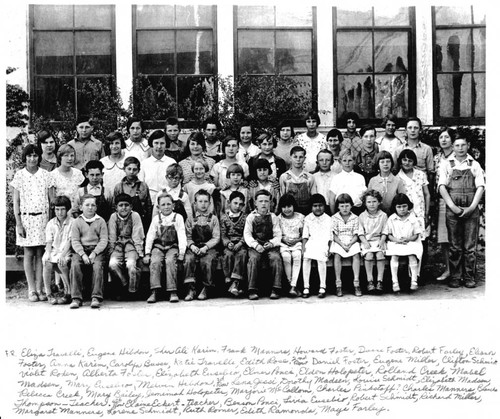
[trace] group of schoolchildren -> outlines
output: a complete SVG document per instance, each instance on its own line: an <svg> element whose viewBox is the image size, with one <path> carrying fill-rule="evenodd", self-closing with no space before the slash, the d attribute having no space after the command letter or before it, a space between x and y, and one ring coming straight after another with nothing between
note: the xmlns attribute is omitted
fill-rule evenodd
<svg viewBox="0 0 500 419"><path fill-rule="evenodd" d="M105 167L99 160L91 159L85 163L86 186L78 186L72 197L55 193L57 186L39 163L50 160L36 145L28 145L23 151L24 169L16 174L12 182L18 239L18 244L24 245L30 301L48 300L52 304L70 304L70 308L80 307L84 298L85 283L91 275L91 308L100 308L107 271L116 297L133 299L139 289L143 265L149 265L150 304L163 297L163 286L169 302L205 300L213 293L216 273L221 266L228 295L257 300L266 281L270 281L271 300L282 296L282 279L287 278L286 292L291 297L309 298L312 266L316 265L319 278L318 298L326 297L327 263L332 257L337 297L343 296L342 265L348 259L352 265L354 295L361 296L360 271L363 258L368 293L382 293L386 257L390 256L390 268L393 292L399 292L398 265L400 256L407 256L411 281L410 290L417 290L423 253L429 201L426 181L420 181L418 147L410 147L394 135L391 116L385 136L375 141L376 129L369 125L356 132L356 117L349 118L345 136L334 128L326 137L316 130L320 122L317 112L309 112L305 117L307 131L293 139L293 127L285 122L278 127L277 139L268 134L259 135L253 144L251 123L243 123L237 137L227 136L220 142L213 133L220 127L216 119L205 120L202 132L193 132L184 145L178 138L179 124L175 118L168 118L165 131L155 130L146 142L139 136L135 140L133 128L143 123L137 119L127 125L131 137L125 150L135 149L136 153L125 154L113 191L106 192L102 186ZM450 234L450 265L452 278L474 287L475 244L477 239L478 206L484 189L484 175L481 168L468 154L466 140L456 138L453 156L441 166L438 189L447 204ZM390 172L396 159L404 176L410 178L409 188L392 189L385 176L384 190L368 187L377 173ZM45 250L41 256L34 235L44 236ZM191 157L181 161L184 149L192 149ZM61 292L54 293L53 270ZM190 180L186 182L186 161L190 162ZM43 291L38 276L40 265L43 271ZM203 147L203 154L195 158L197 146ZM33 206L37 196L44 208ZM304 287L297 287L301 271ZM50 205L42 199L46 192ZM384 201L390 198L390 208Z"/></svg>

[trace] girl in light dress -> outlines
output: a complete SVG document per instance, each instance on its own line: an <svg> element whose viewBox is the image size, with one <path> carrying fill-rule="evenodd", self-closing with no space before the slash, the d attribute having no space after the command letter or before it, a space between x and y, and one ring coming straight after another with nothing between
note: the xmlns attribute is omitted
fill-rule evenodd
<svg viewBox="0 0 500 419"><path fill-rule="evenodd" d="M304 223L304 215L296 211L297 209L297 204L294 197L290 194L284 194L280 199L278 205L278 218L282 233L282 240L280 248L280 252L282 257L285 273L290 287L289 296L293 298L298 296L297 283L300 271L302 258L302 235Z"/></svg>
<svg viewBox="0 0 500 419"><path fill-rule="evenodd" d="M394 197L392 208L394 213L388 218L386 230L388 239L386 255L391 256L391 261L390 261L393 290L397 294L400 290L398 276L399 256L408 256L411 275L411 281L410 290L414 291L418 289L417 281L419 268L418 264L421 259L423 251L421 240L422 229L420 223L412 210L413 204L407 195L403 194L398 194Z"/></svg>
<svg viewBox="0 0 500 419"><path fill-rule="evenodd" d="M105 145L105 150L109 153L100 160L104 166L103 175L103 183L106 199L112 199L115 187L123 178L125 176L124 167L126 144L122 134L120 132L116 131L107 135Z"/></svg>

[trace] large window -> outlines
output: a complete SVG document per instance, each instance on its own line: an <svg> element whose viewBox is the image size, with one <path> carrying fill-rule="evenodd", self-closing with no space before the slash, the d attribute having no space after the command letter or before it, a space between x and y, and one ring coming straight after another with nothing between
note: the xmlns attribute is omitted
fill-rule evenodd
<svg viewBox="0 0 500 419"><path fill-rule="evenodd" d="M485 93L486 29L486 12L475 6L468 7L433 7L434 39L434 119L437 123L460 124L476 123L485 124Z"/></svg>
<svg viewBox="0 0 500 419"><path fill-rule="evenodd" d="M302 7L293 5L288 7L284 6L235 6L235 72L237 76L245 75L260 76L282 75L292 77L299 82L300 88L313 93L317 91L316 70L316 8L309 6Z"/></svg>
<svg viewBox="0 0 500 419"><path fill-rule="evenodd" d="M58 113L58 102L63 108L69 103L77 113L86 114L90 112L84 98L79 96L78 91L88 81L99 81L110 84L113 89L113 77L115 73L115 36L114 5L31 5L29 9L30 13L30 86L34 112L39 115L57 119Z"/></svg>
<svg viewBox="0 0 500 419"><path fill-rule="evenodd" d="M396 8L369 7L364 9L356 9L334 8L334 37L335 101L337 117L341 119L347 112L356 112L364 122L379 122L387 113L392 113L403 119L415 112L415 92L414 29L415 25L414 8L410 7Z"/></svg>
<svg viewBox="0 0 500 419"><path fill-rule="evenodd" d="M152 87L157 96L158 101L157 105L170 115L156 114L161 120L176 113L179 118L189 118L189 108L194 105L193 100L201 100L198 88L214 90L214 77L217 73L215 32L216 24L216 10L214 6L138 5L133 7L134 51L134 77L141 88ZM169 112L169 101L174 105L173 112ZM167 92L168 96L159 94L158 92ZM136 96L135 100L142 100Z"/></svg>

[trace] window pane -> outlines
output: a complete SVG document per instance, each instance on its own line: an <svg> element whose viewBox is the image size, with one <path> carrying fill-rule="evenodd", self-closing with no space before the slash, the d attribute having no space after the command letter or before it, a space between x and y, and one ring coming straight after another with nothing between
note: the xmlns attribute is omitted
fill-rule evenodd
<svg viewBox="0 0 500 419"><path fill-rule="evenodd" d="M375 72L406 72L408 68L408 34L405 32L375 32Z"/></svg>
<svg viewBox="0 0 500 419"><path fill-rule="evenodd" d="M205 92L209 91L213 94L214 89L213 78L201 77L178 77L177 81L178 85L178 97L177 102L179 106L179 116L186 118L194 117L194 111L196 107L204 106L206 98Z"/></svg>
<svg viewBox="0 0 500 419"><path fill-rule="evenodd" d="M451 25L470 24L472 23L471 12L471 6L457 7L452 7L444 6L442 7L435 7L435 17L436 25Z"/></svg>
<svg viewBox="0 0 500 419"><path fill-rule="evenodd" d="M372 76L368 75L352 75L348 76L338 76L338 90L339 94L338 103L338 113L341 117L347 112L352 111L357 113L362 118L374 118L373 109L374 109L373 96L373 83Z"/></svg>
<svg viewBox="0 0 500 419"><path fill-rule="evenodd" d="M474 71L485 71L486 51L486 28L481 28L479 29L473 29L474 45Z"/></svg>
<svg viewBox="0 0 500 419"><path fill-rule="evenodd" d="M77 95L77 110L80 115L82 114L91 115L93 110L91 106L91 97L87 94L85 94L89 87L85 84L89 82L94 83L101 82L105 86L107 85L113 92L113 88L111 84L111 79L107 78L99 78L78 78L77 81L78 92Z"/></svg>
<svg viewBox="0 0 500 419"><path fill-rule="evenodd" d="M350 9L343 9L337 8L337 26L372 26L372 8L360 7L359 10L354 7Z"/></svg>
<svg viewBox="0 0 500 419"><path fill-rule="evenodd" d="M69 101L74 106L74 94L72 89L73 85L73 79L60 77L54 78L48 78L36 77L35 82L35 104L34 111L36 114L45 116L51 118L56 118L58 115L57 108L57 103L58 101L64 108Z"/></svg>
<svg viewBox="0 0 500 419"><path fill-rule="evenodd" d="M271 31L238 31L238 74L270 74L274 73L274 33Z"/></svg>
<svg viewBox="0 0 500 419"><path fill-rule="evenodd" d="M409 9L405 7L398 8L381 8L375 7L374 13L375 17L375 26L388 26L409 25Z"/></svg>
<svg viewBox="0 0 500 419"><path fill-rule="evenodd" d="M293 76L292 79L296 80L298 84L296 89L294 93L298 93L302 94L307 97L309 97L312 101L312 77L310 76ZM302 117L302 115L299 116Z"/></svg>
<svg viewBox="0 0 500 419"><path fill-rule="evenodd" d="M99 6L95 5L82 5L76 6L75 4L75 28L83 28L87 27L98 28L107 28L111 29L112 23L112 6L108 6L102 5Z"/></svg>
<svg viewBox="0 0 500 419"><path fill-rule="evenodd" d="M295 73L312 73L312 36L311 32L283 31L276 32L276 60L278 73L294 74Z"/></svg>
<svg viewBox="0 0 500 419"><path fill-rule="evenodd" d="M371 32L339 32L337 35L337 68L339 73L346 73L369 72L373 71L372 62L372 36Z"/></svg>
<svg viewBox="0 0 500 419"><path fill-rule="evenodd" d="M212 73L213 71L212 60L212 31L179 31L177 34L177 64L178 62L177 72L181 74L195 74Z"/></svg>
<svg viewBox="0 0 500 419"><path fill-rule="evenodd" d="M399 118L406 118L408 115L408 90L407 75L399 74L401 75L377 75L375 79L375 118L383 118L389 113L393 113Z"/></svg>
<svg viewBox="0 0 500 419"><path fill-rule="evenodd" d="M70 32L36 32L34 41L35 61L35 68L36 74L73 74L73 34Z"/></svg>
<svg viewBox="0 0 500 419"><path fill-rule="evenodd" d="M289 7L280 6L276 6L276 26L294 26L299 27L306 26L312 27L313 24L312 7L308 6L304 7L298 6Z"/></svg>
<svg viewBox="0 0 500 419"><path fill-rule="evenodd" d="M137 20L137 28L171 27L175 26L174 25L174 6L168 5L155 6L145 5L137 5L137 14L136 12Z"/></svg>
<svg viewBox="0 0 500 419"><path fill-rule="evenodd" d="M486 23L486 8L481 5L474 5L473 8L473 18L474 24L480 24L485 25Z"/></svg>
<svg viewBox="0 0 500 419"><path fill-rule="evenodd" d="M174 74L174 31L139 31L137 34L137 69L138 73L147 74Z"/></svg>
<svg viewBox="0 0 500 419"><path fill-rule="evenodd" d="M213 26L213 17L212 6L200 5L194 5L190 6L176 6L176 27L195 26Z"/></svg>
<svg viewBox="0 0 500 419"><path fill-rule="evenodd" d="M57 5L34 5L34 29L50 29L73 28L73 6Z"/></svg>
<svg viewBox="0 0 500 419"><path fill-rule="evenodd" d="M478 117L485 117L485 74L474 74L473 81L474 84L473 87L475 89L476 99L475 103L472 104L473 108L473 115L471 116Z"/></svg>
<svg viewBox="0 0 500 419"><path fill-rule="evenodd" d="M176 94L175 77L170 77L164 76L160 77L156 76L151 76L147 77L141 77L139 80L143 90L143 95L138 100L148 108L148 112L157 119L165 119L175 113L175 100Z"/></svg>
<svg viewBox="0 0 500 419"><path fill-rule="evenodd" d="M438 74L437 78L439 102L438 116L442 117L471 117L471 74Z"/></svg>
<svg viewBox="0 0 500 419"><path fill-rule="evenodd" d="M111 34L108 32L76 32L75 38L76 70L78 74L110 74L112 69L111 60Z"/></svg>
<svg viewBox="0 0 500 419"><path fill-rule="evenodd" d="M467 29L452 29L450 30L436 30L436 67L437 71L471 71L471 30Z"/></svg>
<svg viewBox="0 0 500 419"><path fill-rule="evenodd" d="M238 6L238 10L237 14L238 18L238 26L275 26L274 13L274 6Z"/></svg>

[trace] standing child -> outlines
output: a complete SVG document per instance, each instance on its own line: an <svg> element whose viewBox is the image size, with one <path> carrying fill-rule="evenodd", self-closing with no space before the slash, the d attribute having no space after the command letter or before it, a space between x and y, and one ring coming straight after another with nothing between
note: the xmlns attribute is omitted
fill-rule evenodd
<svg viewBox="0 0 500 419"><path fill-rule="evenodd" d="M144 232L141 218L138 213L132 211L132 198L127 194L118 194L115 199L116 212L112 214L108 223L109 242L108 251L110 255L109 264L109 270L111 277L119 282L120 289L117 295L122 296L124 289L128 289L128 292L133 295L137 292L139 286L140 270L137 266L138 259L144 256L143 248Z"/></svg>
<svg viewBox="0 0 500 419"><path fill-rule="evenodd" d="M74 167L77 169L82 170L89 161L94 160L99 160L105 156L102 142L92 135L94 128L92 119L88 116L81 115L77 119L76 124L77 138L70 141L67 144L73 147L75 151Z"/></svg>
<svg viewBox="0 0 500 419"><path fill-rule="evenodd" d="M174 201L172 197L165 193L161 192L157 197L159 212L153 219L146 238L145 253L143 261L146 265L150 264L150 282L151 294L147 301L149 303L156 303L161 287L161 274L163 261L165 261L166 279L166 289L169 294L169 302L174 303L180 301L177 294L178 264L183 262L186 250L187 242L185 227L182 217L173 211L174 205Z"/></svg>
<svg viewBox="0 0 500 419"><path fill-rule="evenodd" d="M258 300L258 285L257 280L261 266L261 261L264 256L268 258L271 271L272 283L272 292L270 298L275 299L281 298L279 294L281 287L281 279L283 271L283 263L278 248L281 244L282 235L279 223L278 217L270 212L270 207L271 195L267 190L262 190L256 193L255 203L256 209L248 215L245 226L244 233L245 242L249 248L249 257L247 273L248 281L248 299L253 300Z"/></svg>
<svg viewBox="0 0 500 419"><path fill-rule="evenodd" d="M214 184L207 180L207 173L209 169L208 165L205 161L201 160L197 160L192 163L192 171L194 176L189 182L185 183L183 188L187 192L189 201L193 210L195 198L196 193L200 190L204 190L208 192L212 198L209 208L210 212L214 213L214 206L215 196L213 196L216 189Z"/></svg>
<svg viewBox="0 0 500 419"><path fill-rule="evenodd" d="M304 224L304 215L296 211L297 207L297 203L291 194L285 194L279 199L278 210L278 217L282 234L280 252L283 262L286 277L290 286L289 293L290 297L298 297L297 287L296 289L301 266L302 254L302 236Z"/></svg>
<svg viewBox="0 0 500 419"><path fill-rule="evenodd" d="M307 131L297 136L296 139L297 144L305 150L304 172L312 173L316 168L316 157L319 151L326 148L326 136L317 130L321 122L319 115L315 110L311 110L304 116L304 120L307 130ZM293 168L293 161L292 166Z"/></svg>
<svg viewBox="0 0 500 419"><path fill-rule="evenodd" d="M253 167L256 173L257 180L255 186L250 186L248 194L249 198L247 208L248 206L249 211L253 211L255 208L255 199L256 193L260 190L268 190L271 194L271 204L270 211L274 213L278 203L280 196L280 192L279 187L277 188L275 183L270 181L269 177L272 172L271 165L267 159L258 159Z"/></svg>
<svg viewBox="0 0 500 419"><path fill-rule="evenodd" d="M124 161L126 158L125 154L126 146L123 136L118 130L109 134L106 138L105 148L107 156L100 160L104 167L103 172L102 181L105 192L106 199L110 200L112 202L115 185L120 182L124 175Z"/></svg>
<svg viewBox="0 0 500 419"><path fill-rule="evenodd" d="M71 258L71 231L73 219L69 214L71 206L71 202L67 196L56 196L52 204L54 208L55 217L50 220L46 227L46 245L45 252L42 258L43 266L43 275L45 290L50 304L66 304L70 303L70 288L69 265ZM59 274L62 281L62 289L61 296L57 298L51 291L51 279L53 270Z"/></svg>
<svg viewBox="0 0 500 419"><path fill-rule="evenodd" d="M143 121L139 118L134 117L130 117L127 122L127 132L129 133L129 137L126 141L126 149L125 153L127 158L130 157L135 157L140 161L144 160L150 156L152 151L148 143L148 140L144 137L145 129Z"/></svg>
<svg viewBox="0 0 500 419"><path fill-rule="evenodd" d="M187 285L188 291L184 301L190 301L194 299L196 294L196 282L195 275L197 263L201 267L203 282L203 287L197 298L199 300L206 300L208 297L208 288L212 288L214 284L212 279L214 274L217 261L217 254L216 247L220 241L220 225L216 216L209 211L211 195L205 190L200 190L195 195L194 212L192 217L188 218L186 225L187 244L188 248L184 264L185 274L185 278L184 283Z"/></svg>
<svg viewBox="0 0 500 419"><path fill-rule="evenodd" d="M291 121L284 120L280 122L276 129L276 135L278 139L274 154L281 158L285 161L287 169L289 169L291 165L290 152L291 148L297 144L294 138L295 134Z"/></svg>
<svg viewBox="0 0 500 419"><path fill-rule="evenodd" d="M353 201L350 195L343 193L337 197L336 206L338 211L332 217L332 222L333 240L330 251L334 256L334 264L336 280L336 293L339 298L343 296L341 275L342 267L342 259L352 258L352 268L354 276L354 293L357 297L362 295L359 283L360 263L360 248L358 240L359 224L358 216L352 213L352 209L354 205Z"/></svg>
<svg viewBox="0 0 500 419"><path fill-rule="evenodd" d="M343 141L343 137L341 131L335 128L327 132L326 139L327 149L331 151L333 155L333 164L331 169L333 173L337 174L341 172L342 166L339 160L339 155L341 151L341 146Z"/></svg>
<svg viewBox="0 0 500 419"><path fill-rule="evenodd" d="M326 203L325 198L320 194L312 194L311 201L312 213L305 217L302 243L304 256L303 263L303 272L304 286L303 297L308 299L309 293L309 284L312 259L317 261L320 284L318 297L323 299L326 295L326 284L327 264L332 238L332 219L325 213Z"/></svg>
<svg viewBox="0 0 500 419"><path fill-rule="evenodd" d="M50 183L49 172L38 167L42 156L42 151L34 145L30 144L23 149L21 158L26 167L17 172L12 180L14 213L16 221L16 245L24 247L24 254L23 265L28 285L28 294L30 302L46 301L47 297L42 290L43 279L42 268L43 245L45 244L45 230L49 216L49 189Z"/></svg>
<svg viewBox="0 0 500 419"><path fill-rule="evenodd" d="M304 170L304 163L306 156L306 152L304 148L300 146L293 146L290 153L292 164L291 169L281 175L280 180L280 189L282 194L289 193L293 195L297 203L297 210L305 215L309 213L309 201L314 184L314 180L313 175Z"/></svg>
<svg viewBox="0 0 500 419"><path fill-rule="evenodd" d="M182 187L183 173L182 167L177 163L168 166L166 173L167 187L161 191L171 196L174 200L174 207L173 211L177 213L183 217L184 222L187 220L188 216L192 214L192 210L188 194ZM158 208L155 204L153 212L153 216L158 213Z"/></svg>
<svg viewBox="0 0 500 419"><path fill-rule="evenodd" d="M240 191L233 191L229 198L229 206L225 213L222 214L220 223L222 244L224 248L223 264L223 268L226 284L230 284L228 291L233 297L239 297L239 287L244 276L244 272L247 262L247 247L245 243L243 235L246 218L246 214L242 211L245 206L245 197Z"/></svg>
<svg viewBox="0 0 500 419"><path fill-rule="evenodd" d="M362 196L363 203L366 209L359 217L359 222L360 228L359 233L359 237L361 244L361 255L364 256L364 262L368 284L366 289L370 293L376 291L381 294L383 290L383 278L385 266L385 261L386 235L384 232L386 228L387 218L387 214L379 208L383 199L381 193L372 189L368 189ZM373 279L373 270L375 260L377 268L377 281L375 287Z"/></svg>
<svg viewBox="0 0 500 419"><path fill-rule="evenodd" d="M103 299L103 276L104 254L108 244L108 232L106 224L103 218L96 214L97 208L96 197L92 195L88 194L82 197L80 207L81 215L73 221L71 233L71 242L74 253L72 256L70 281L72 301L70 305L70 309L77 309L82 305L83 297L83 288L84 274L90 273L92 279L91 302L91 308L99 308Z"/></svg>
<svg viewBox="0 0 500 419"><path fill-rule="evenodd" d="M374 126L369 125L361 127L360 133L362 140L361 148L357 154L356 152L355 163L358 169L365 179L365 184L367 184L372 177L376 176L378 168L377 169L376 160L378 151L378 146L375 142L376 130Z"/></svg>
<svg viewBox="0 0 500 419"><path fill-rule="evenodd" d="M335 174L332 170L333 156L332 152L328 149L324 149L319 152L317 156L317 161L318 171L313 174L314 181L314 185L312 190L312 194L320 193L325 199L325 203L328 199L330 186L332 179ZM327 210L329 211L329 207Z"/></svg>
<svg viewBox="0 0 500 419"><path fill-rule="evenodd" d="M229 183L226 175L227 173L227 168L234 163L238 163L243 169L244 173L244 177L248 177L249 171L248 165L244 159L238 160L237 155L239 148L238 140L231 136L226 136L222 143L222 149L224 153L224 158L213 165L210 175L216 187L225 188Z"/></svg>
<svg viewBox="0 0 500 419"><path fill-rule="evenodd" d="M386 255L391 256L390 266L394 292L398 293L400 289L398 277L399 256L408 256L411 275L411 283L410 290L418 290L418 265L423 253L422 244L420 238L422 231L421 226L412 210L413 204L407 195L403 194L397 194L394 199L392 207L393 213L388 219L386 232L388 239Z"/></svg>
<svg viewBox="0 0 500 419"><path fill-rule="evenodd" d="M238 163L234 163L229 166L226 173L226 176L229 181L229 187L225 189L220 192L220 214L225 213L229 204L229 198L231 193L235 191L239 191L243 194L245 198L245 202L248 202L248 189L243 184L243 180L244 172L242 167ZM247 209L246 207L242 209L247 214Z"/></svg>
<svg viewBox="0 0 500 419"><path fill-rule="evenodd" d="M287 170L287 164L282 158L277 156L274 152L276 145L276 140L266 133L263 133L257 137L257 143L260 149L260 153L250 158L248 162L250 174L250 179L255 180L257 177L255 166L256 162L261 159L265 159L270 163L271 171L270 180L278 184L279 177Z"/></svg>
<svg viewBox="0 0 500 419"><path fill-rule="evenodd" d="M165 122L165 131L167 138L167 142L168 146L165 151L165 154L169 157L173 158L177 162L179 162L181 158L181 154L185 147L185 142L179 139L180 130L179 123L178 119L174 117L168 117Z"/></svg>
<svg viewBox="0 0 500 419"><path fill-rule="evenodd" d="M254 131L253 125L249 121L245 121L240 125L238 129L239 139L239 150L237 156L238 161L248 162L250 158L259 154L260 150L258 146L253 143Z"/></svg>
<svg viewBox="0 0 500 419"><path fill-rule="evenodd" d="M349 149L354 155L360 151L362 144L361 137L357 131L357 127L359 120L359 115L355 112L347 112L342 120L345 124L346 130L344 134L344 140L342 144L342 150Z"/></svg>
<svg viewBox="0 0 500 419"><path fill-rule="evenodd" d="M390 152L394 159L396 147L403 145L403 141L395 135L395 133L398 127L397 126L398 121L396 115L392 114L387 114L384 118L382 122L382 126L385 130L384 135L376 139L376 142L379 146L379 151L385 151Z"/></svg>

